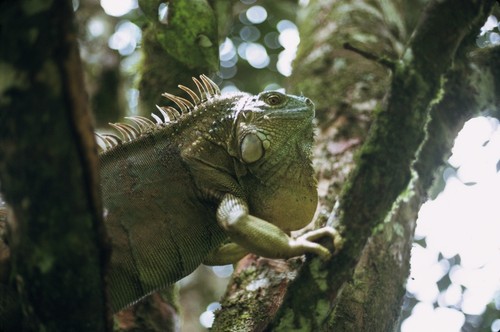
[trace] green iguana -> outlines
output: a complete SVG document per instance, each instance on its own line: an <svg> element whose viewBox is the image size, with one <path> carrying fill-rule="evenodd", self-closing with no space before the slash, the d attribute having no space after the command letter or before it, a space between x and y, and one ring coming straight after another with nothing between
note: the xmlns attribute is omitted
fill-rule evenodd
<svg viewBox="0 0 500 332"><path fill-rule="evenodd" d="M158 107L163 119L153 114L154 121L141 116L129 117L131 124L120 123L110 124L122 135L98 134L105 148L100 155L100 170L105 222L112 244L112 251L109 283L112 307L115 312L153 292L186 276L202 263L213 265L234 263L249 252L269 258L288 258L308 253L314 253L326 259L331 255L328 249L312 241L327 235L334 240L338 239L334 230L327 227L308 232L297 238L290 237L290 231L301 229L311 221L317 206L317 192L311 160L313 129L314 105L308 98L284 94L274 91L251 95L245 93L221 94L219 87L203 74L199 79L193 78L199 94L180 84L191 100L165 93L164 95L179 107Z"/></svg>

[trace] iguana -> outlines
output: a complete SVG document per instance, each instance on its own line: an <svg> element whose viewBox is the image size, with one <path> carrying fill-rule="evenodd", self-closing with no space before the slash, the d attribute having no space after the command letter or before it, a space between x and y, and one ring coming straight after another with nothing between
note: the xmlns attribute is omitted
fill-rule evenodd
<svg viewBox="0 0 500 332"><path fill-rule="evenodd" d="M112 249L109 284L113 312L117 311L153 292L186 276L202 263L216 265L234 263L249 252L269 258L289 258L311 252L327 259L331 254L326 248L314 242L318 237L329 236L335 241L338 237L332 228L326 227L307 232L298 238L290 238L290 232L304 227L311 221L317 206L316 182L311 161L313 134L314 105L308 98L271 91L253 95L243 93L221 94L218 86L204 75L193 79L199 93L183 85L178 85L191 100L164 93L177 107L158 107L162 119L154 113L151 119L139 116L129 117L130 124L122 123L110 124L122 135L98 134L104 149L100 154L100 174L106 228L112 242Z"/></svg>

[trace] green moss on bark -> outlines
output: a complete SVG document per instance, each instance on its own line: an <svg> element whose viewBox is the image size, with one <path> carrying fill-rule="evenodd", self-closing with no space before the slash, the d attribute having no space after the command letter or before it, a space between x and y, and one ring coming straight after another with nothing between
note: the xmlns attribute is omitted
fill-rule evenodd
<svg viewBox="0 0 500 332"><path fill-rule="evenodd" d="M139 113L147 116L156 109L155 105L169 104L160 94L166 92L183 95L183 92L176 86L179 84L190 85L191 77L196 77L203 73L207 74L216 71L219 65L218 56L218 43L217 26L214 12L206 0L186 1L176 1L168 3L167 17L160 23L158 16L158 2L145 0L139 2L149 20L143 31L143 57L141 62L139 87L140 93Z"/></svg>

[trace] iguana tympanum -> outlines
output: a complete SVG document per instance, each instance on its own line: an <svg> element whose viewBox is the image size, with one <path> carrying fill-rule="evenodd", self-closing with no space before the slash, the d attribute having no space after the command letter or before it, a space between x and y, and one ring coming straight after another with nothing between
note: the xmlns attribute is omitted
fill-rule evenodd
<svg viewBox="0 0 500 332"><path fill-rule="evenodd" d="M298 238L290 238L290 231L301 229L311 221L317 206L317 192L311 160L313 129L314 105L308 98L284 94L274 91L251 95L244 93L221 94L219 87L203 74L199 79L193 79L199 93L180 85L192 101L169 94L163 94L179 107L158 107L163 119L153 114L154 121L140 116L128 118L132 124L118 123L112 125L122 137L109 134L98 135L104 148L100 155L100 170L105 222L112 244L112 250L109 285L113 312L121 309L150 293L176 281L187 275L202 263L213 265L234 263L249 252L269 258L288 258L311 252L327 259L331 254L326 248L314 242L319 237L328 236L335 240L337 235L332 228L326 227L307 232Z"/></svg>

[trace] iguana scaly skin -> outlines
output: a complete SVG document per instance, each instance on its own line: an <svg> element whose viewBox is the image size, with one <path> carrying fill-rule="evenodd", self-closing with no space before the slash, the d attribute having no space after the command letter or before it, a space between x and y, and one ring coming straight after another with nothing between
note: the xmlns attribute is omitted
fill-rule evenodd
<svg viewBox="0 0 500 332"><path fill-rule="evenodd" d="M331 254L326 248L312 241L325 235L335 239L337 234L329 227L308 232L298 238L290 238L290 231L301 229L311 221L317 206L316 182L311 162L311 150L313 143L313 129L314 105L308 98L284 94L274 91L251 95L245 93L221 94L219 88L203 74L199 79L193 79L200 93L179 85L189 96L192 101L168 94L163 94L177 105L178 109L171 107L159 108L163 118L153 115L155 122L143 117L130 117L131 124L112 124L121 134L121 138L111 134L98 135L105 146L100 156L100 174L106 227L112 242L112 251L109 284L113 311L117 311L150 293L176 281L192 272L199 264L226 264L235 262L249 252L271 258L289 258L310 252L327 259Z"/></svg>

